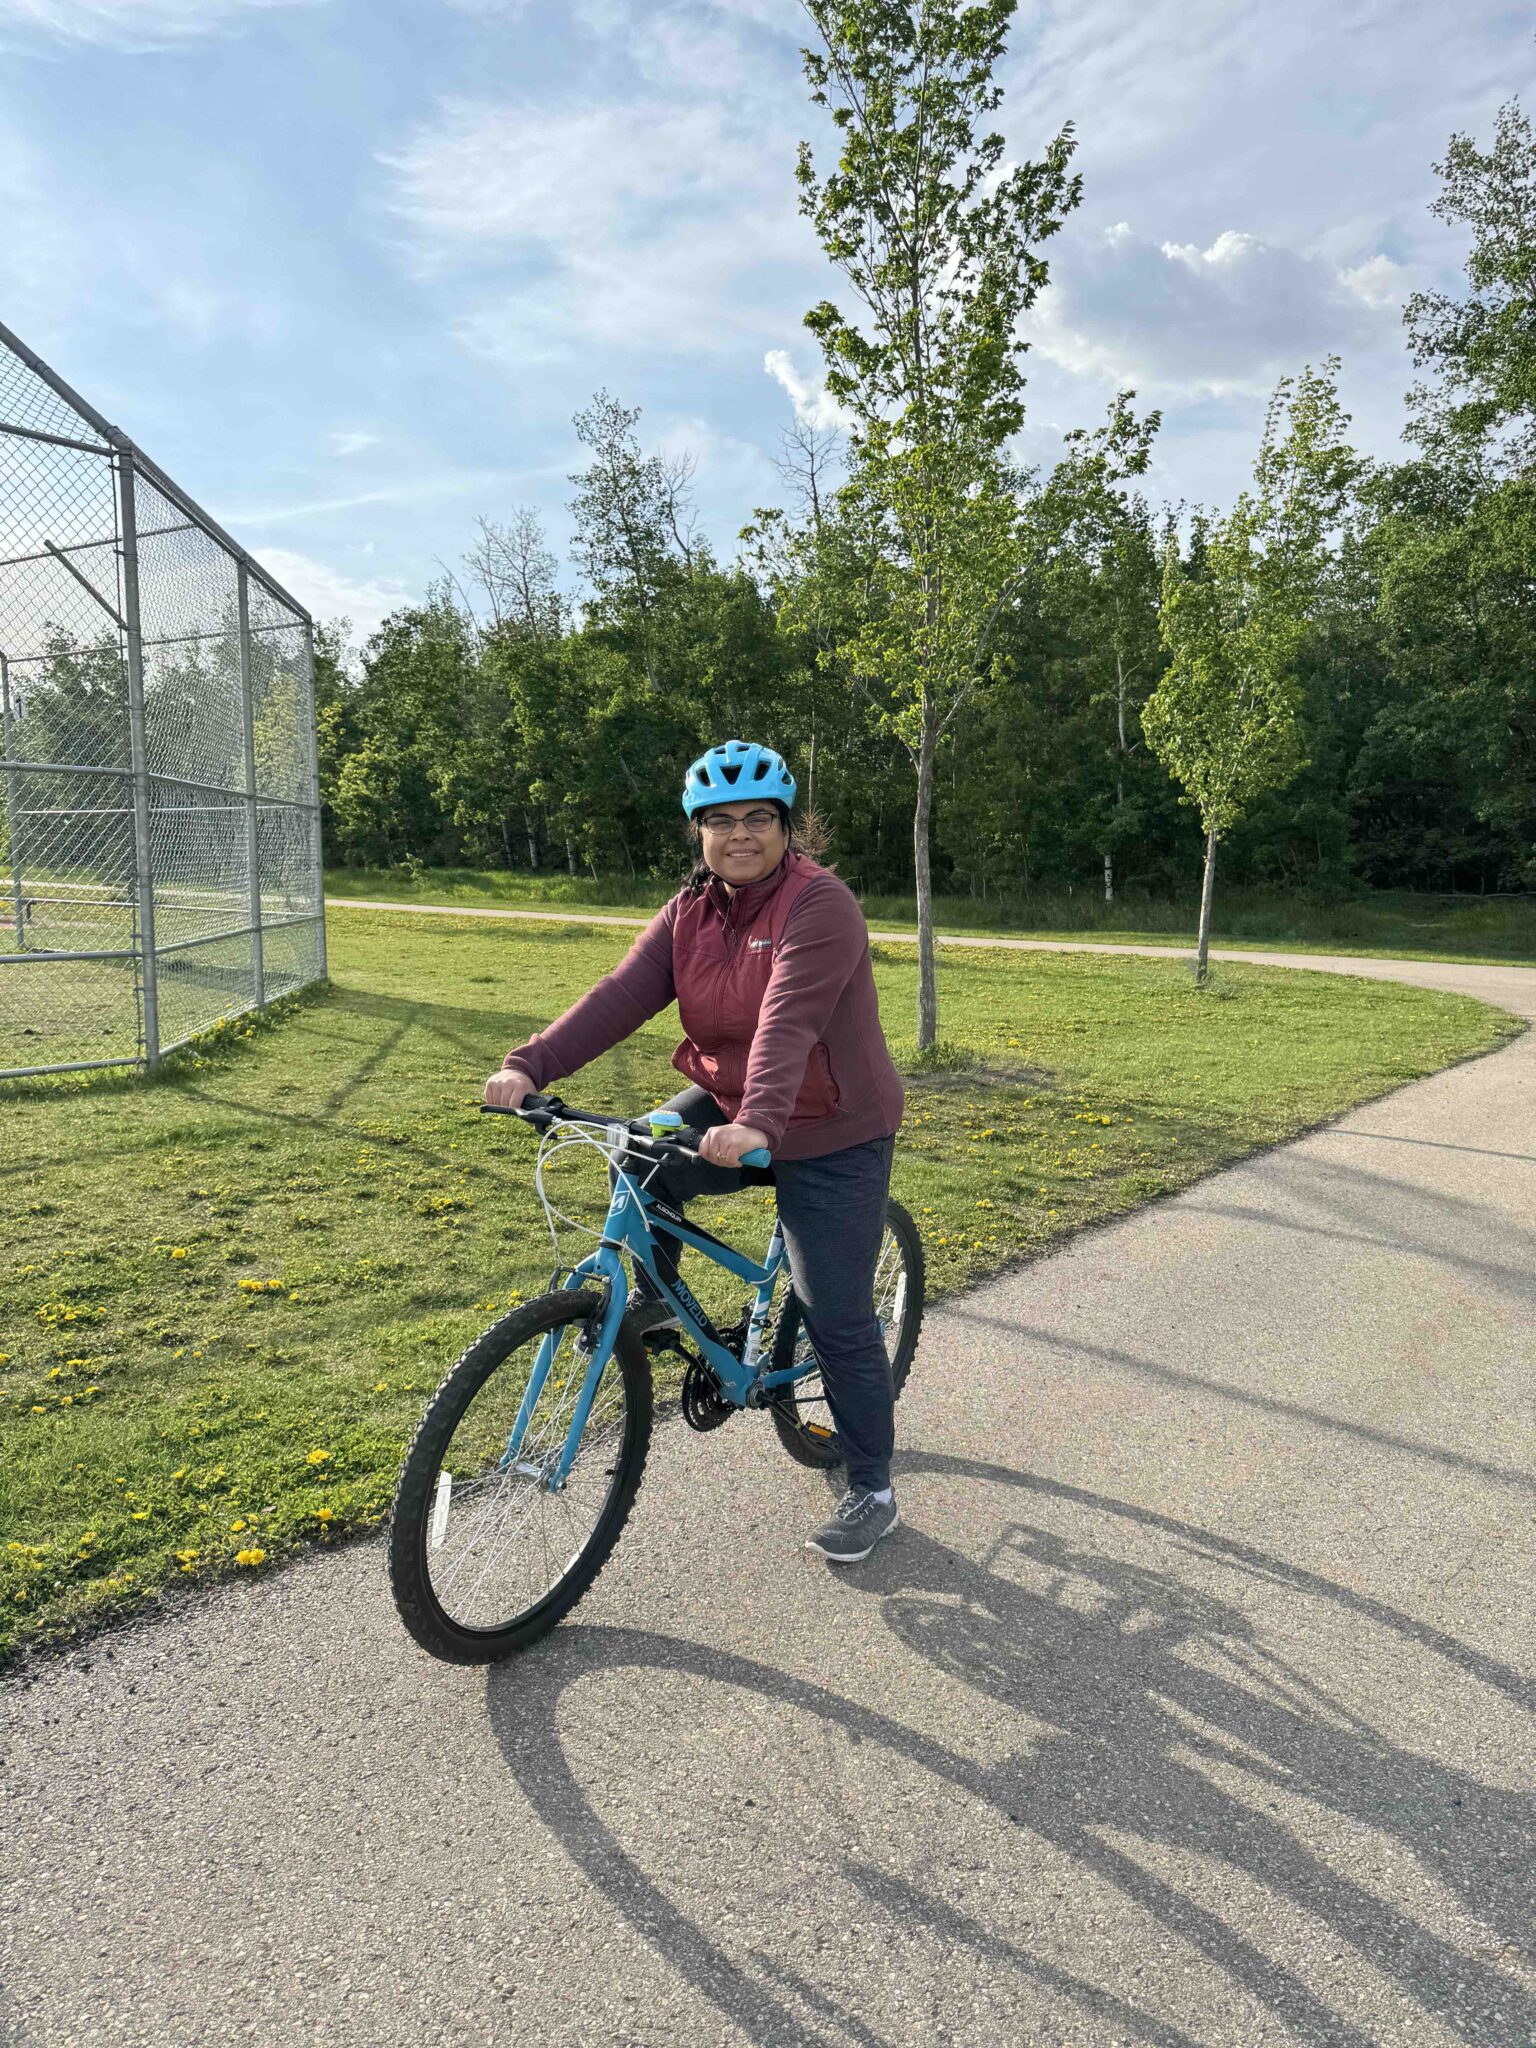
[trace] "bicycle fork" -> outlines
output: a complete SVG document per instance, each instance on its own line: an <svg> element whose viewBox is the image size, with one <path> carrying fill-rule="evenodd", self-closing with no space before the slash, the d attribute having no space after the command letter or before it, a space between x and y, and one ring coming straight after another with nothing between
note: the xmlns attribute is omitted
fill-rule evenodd
<svg viewBox="0 0 1536 2048"><path fill-rule="evenodd" d="M524 1436L544 1389L562 1339L568 1334L569 1326L550 1331L542 1339L498 1469L528 1476L553 1494L565 1488L603 1371L610 1359L627 1302L627 1284L618 1253L604 1246L573 1270L564 1284L566 1291L577 1291L594 1277L605 1280L605 1292L598 1310L575 1339L578 1356L584 1349L589 1360L560 1452L552 1465L547 1456L539 1462L518 1459Z"/></svg>

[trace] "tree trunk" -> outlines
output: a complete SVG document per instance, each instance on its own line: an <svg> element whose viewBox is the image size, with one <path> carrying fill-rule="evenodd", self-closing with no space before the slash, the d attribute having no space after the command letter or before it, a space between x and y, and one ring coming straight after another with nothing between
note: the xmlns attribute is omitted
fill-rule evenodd
<svg viewBox="0 0 1536 2048"><path fill-rule="evenodd" d="M530 871L537 872L539 865L538 821L535 812L525 810L524 819L529 858Z"/></svg>
<svg viewBox="0 0 1536 2048"><path fill-rule="evenodd" d="M1203 986L1208 979L1208 956L1217 842L1214 831L1207 833L1197 947L1196 974L1197 985Z"/></svg>
<svg viewBox="0 0 1536 2048"><path fill-rule="evenodd" d="M579 871L575 849L568 832L565 836L565 842L568 873L573 876Z"/></svg>
<svg viewBox="0 0 1536 2048"><path fill-rule="evenodd" d="M930 707L925 709L917 762L917 795L914 822L914 863L918 933L919 971L917 1043L920 1052L935 1043L937 1035L937 1005L930 865L930 818L935 752L934 718Z"/></svg>
<svg viewBox="0 0 1536 2048"><path fill-rule="evenodd" d="M1114 857L1112 851L1106 851L1103 857L1104 875L1104 899L1107 904L1114 902Z"/></svg>

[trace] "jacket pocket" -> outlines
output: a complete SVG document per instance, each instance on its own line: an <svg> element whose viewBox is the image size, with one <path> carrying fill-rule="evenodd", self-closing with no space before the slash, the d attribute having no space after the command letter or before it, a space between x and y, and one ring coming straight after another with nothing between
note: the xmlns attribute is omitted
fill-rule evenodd
<svg viewBox="0 0 1536 2048"><path fill-rule="evenodd" d="M703 1050L690 1039L686 1039L674 1055L673 1066L696 1085L703 1087L732 1117L740 1104L745 1084L747 1051L731 1044L715 1050Z"/></svg>
<svg viewBox="0 0 1536 2048"><path fill-rule="evenodd" d="M832 1070L829 1050L824 1042L818 1040L813 1047L806 1066L805 1075L789 1120L789 1128L825 1120L835 1115L839 1107L840 1095Z"/></svg>

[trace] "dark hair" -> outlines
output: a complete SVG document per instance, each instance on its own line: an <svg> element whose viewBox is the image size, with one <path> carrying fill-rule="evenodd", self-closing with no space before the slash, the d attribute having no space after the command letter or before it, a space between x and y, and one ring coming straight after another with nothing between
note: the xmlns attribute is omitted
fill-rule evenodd
<svg viewBox="0 0 1536 2048"><path fill-rule="evenodd" d="M796 822L786 804L776 799L769 799L789 839L788 850L801 853L819 862L830 845L830 831L819 813L809 810ZM698 819L692 816L688 821L688 837L695 850L695 858L683 885L684 895L696 896L707 888L716 875L702 855L702 834Z"/></svg>

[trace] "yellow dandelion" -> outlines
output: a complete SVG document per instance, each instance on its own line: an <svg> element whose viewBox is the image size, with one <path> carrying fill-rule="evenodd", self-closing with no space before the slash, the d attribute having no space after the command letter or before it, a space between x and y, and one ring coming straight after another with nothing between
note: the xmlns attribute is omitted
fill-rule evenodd
<svg viewBox="0 0 1536 2048"><path fill-rule="evenodd" d="M248 1525L244 1519L237 1519L230 1524L230 1529L232 1533L237 1533L245 1530Z"/></svg>
<svg viewBox="0 0 1536 2048"><path fill-rule="evenodd" d="M314 1467L330 1461L332 1455L329 1451L316 1447L307 1456L307 1462Z"/></svg>
<svg viewBox="0 0 1536 2048"><path fill-rule="evenodd" d="M130 1518L136 1521L143 1521L149 1519L151 1511L147 1510L132 1511Z"/></svg>
<svg viewBox="0 0 1536 2048"><path fill-rule="evenodd" d="M171 1248L170 1255L173 1259L184 1259L189 1255L186 1247L175 1246Z"/></svg>
<svg viewBox="0 0 1536 2048"><path fill-rule="evenodd" d="M334 1511L328 1507L323 1507L315 1511L316 1519L324 1524L332 1520Z"/></svg>
<svg viewBox="0 0 1536 2048"><path fill-rule="evenodd" d="M266 1552L258 1547L240 1550L236 1555L237 1564L248 1567L255 1567L261 1565L265 1560Z"/></svg>

